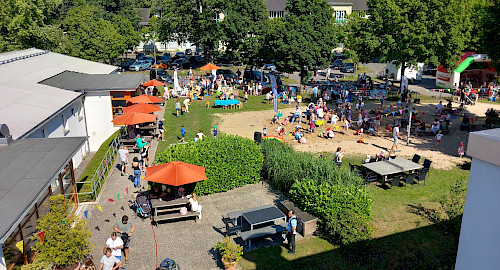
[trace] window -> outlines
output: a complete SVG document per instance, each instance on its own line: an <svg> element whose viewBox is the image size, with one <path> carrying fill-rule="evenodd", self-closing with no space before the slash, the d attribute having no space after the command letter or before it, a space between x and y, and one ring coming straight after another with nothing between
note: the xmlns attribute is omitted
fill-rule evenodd
<svg viewBox="0 0 500 270"><path fill-rule="evenodd" d="M269 17L272 18L278 18L283 17L284 13L284 11L269 11Z"/></svg>
<svg viewBox="0 0 500 270"><path fill-rule="evenodd" d="M126 101L124 100L112 100L112 106L115 107L126 107Z"/></svg>
<svg viewBox="0 0 500 270"><path fill-rule="evenodd" d="M111 94L113 98L124 98L125 96L125 92L112 92Z"/></svg>
<svg viewBox="0 0 500 270"><path fill-rule="evenodd" d="M123 108L128 106L127 105L128 99L129 99L133 96L142 94L141 93L137 91L138 92L120 91L114 91L110 93L111 100L111 104L113 117L117 115L119 115L123 114Z"/></svg>
<svg viewBox="0 0 500 270"><path fill-rule="evenodd" d="M63 114L61 114L63 128L63 132L65 136L68 132L69 134L70 129L69 131L69 127L68 125L66 116Z"/></svg>
<svg viewBox="0 0 500 270"><path fill-rule="evenodd" d="M335 11L335 16L336 22L341 24L345 22L346 18L346 11Z"/></svg>

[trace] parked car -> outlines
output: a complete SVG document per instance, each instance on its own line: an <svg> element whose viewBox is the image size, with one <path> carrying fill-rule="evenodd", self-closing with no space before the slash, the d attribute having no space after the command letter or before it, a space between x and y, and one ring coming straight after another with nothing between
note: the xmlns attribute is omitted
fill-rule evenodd
<svg viewBox="0 0 500 270"><path fill-rule="evenodd" d="M206 59L200 56L192 56L188 58L190 63L191 67L195 68L200 67L206 64L208 64L207 63Z"/></svg>
<svg viewBox="0 0 500 270"><path fill-rule="evenodd" d="M334 69L341 69L341 68L344 64L343 60L338 59L336 60L332 63L330 67Z"/></svg>
<svg viewBox="0 0 500 270"><path fill-rule="evenodd" d="M217 57L217 63L220 64L229 64L229 60L227 56L226 58L225 56L223 57Z"/></svg>
<svg viewBox="0 0 500 270"><path fill-rule="evenodd" d="M232 71L228 69L218 69L216 72L217 75L221 75L227 80L231 78L237 79L237 75Z"/></svg>
<svg viewBox="0 0 500 270"><path fill-rule="evenodd" d="M148 61L152 63L150 64L155 64L155 59L153 57L145 56L146 57L142 57L138 59L142 61Z"/></svg>
<svg viewBox="0 0 500 270"><path fill-rule="evenodd" d="M136 54L136 59L139 59L146 56L144 52L140 52Z"/></svg>
<svg viewBox="0 0 500 270"><path fill-rule="evenodd" d="M159 64L164 64L169 65L172 61L169 57L165 56L157 56L156 59L156 63Z"/></svg>
<svg viewBox="0 0 500 270"><path fill-rule="evenodd" d="M338 59L342 60L347 59L347 57L341 53L339 53L335 52L333 58L333 60L340 60Z"/></svg>
<svg viewBox="0 0 500 270"><path fill-rule="evenodd" d="M186 55L182 52L177 52L175 55L175 57L180 58L184 58L185 56Z"/></svg>
<svg viewBox="0 0 500 270"><path fill-rule="evenodd" d="M170 64L170 69L176 69L174 68L181 69L189 68L190 64L189 60L185 58L178 58L178 59L174 61L174 62Z"/></svg>
<svg viewBox="0 0 500 270"><path fill-rule="evenodd" d="M263 68L263 70L269 70L273 71L276 70L276 66L273 64L265 64Z"/></svg>
<svg viewBox="0 0 500 270"><path fill-rule="evenodd" d="M243 77L245 81L261 81L262 74L260 71L254 70L245 70L243 74ZM263 80L265 82L267 82L267 78L265 76Z"/></svg>
<svg viewBox="0 0 500 270"><path fill-rule="evenodd" d="M127 61L123 61L118 64L120 65L118 65L121 71L128 71L130 67L130 65L131 65L136 61L134 60L125 60Z"/></svg>
<svg viewBox="0 0 500 270"><path fill-rule="evenodd" d="M164 51L163 56L170 58L171 58L171 54L167 52L165 52Z"/></svg>
<svg viewBox="0 0 500 270"><path fill-rule="evenodd" d="M423 70L423 74L428 75L436 76L437 70L437 69L434 65L430 64L428 64L424 66Z"/></svg>
<svg viewBox="0 0 500 270"><path fill-rule="evenodd" d="M150 68L152 64L150 61L146 60L137 60L139 61L135 61L131 66L130 64L129 70L133 70L137 71L146 70Z"/></svg>
<svg viewBox="0 0 500 270"><path fill-rule="evenodd" d="M185 55L192 55L193 53L194 52L190 49L186 49L185 51Z"/></svg>
<svg viewBox="0 0 500 270"><path fill-rule="evenodd" d="M348 73L353 73L355 72L355 68L354 63L347 63L343 65L341 69L341 72Z"/></svg>
<svg viewBox="0 0 500 270"><path fill-rule="evenodd" d="M172 76L167 73L166 70L162 69L158 69L157 72L155 69L151 69L150 74L150 79L156 79L163 82L168 83L172 83L173 81L173 80Z"/></svg>

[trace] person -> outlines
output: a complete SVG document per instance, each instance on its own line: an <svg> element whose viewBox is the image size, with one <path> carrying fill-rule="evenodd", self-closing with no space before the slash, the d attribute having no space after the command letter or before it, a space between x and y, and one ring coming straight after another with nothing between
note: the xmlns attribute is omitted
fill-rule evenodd
<svg viewBox="0 0 500 270"><path fill-rule="evenodd" d="M142 149L147 143L138 133L137 135L136 142L136 146L140 149Z"/></svg>
<svg viewBox="0 0 500 270"><path fill-rule="evenodd" d="M266 124L263 128L263 133L262 133L264 137L267 136L267 126Z"/></svg>
<svg viewBox="0 0 500 270"><path fill-rule="evenodd" d="M366 164L366 163L370 163L371 158L370 155L366 155L366 158L363 163Z"/></svg>
<svg viewBox="0 0 500 270"><path fill-rule="evenodd" d="M128 264L129 260L128 261L130 248L129 249L130 242L130 238L135 229L135 224L131 221L128 220L128 216L124 215L121 220L116 221L113 227L114 231L121 234L121 237L124 243L123 247L124 246L123 250L124 255L125 263Z"/></svg>
<svg viewBox="0 0 500 270"><path fill-rule="evenodd" d="M279 110L277 114L278 121L282 121L281 120L283 116L283 114L281 110Z"/></svg>
<svg viewBox="0 0 500 270"><path fill-rule="evenodd" d="M140 160L142 167L142 171L144 172L146 167L149 167L149 157L150 143L147 143L140 151Z"/></svg>
<svg viewBox="0 0 500 270"><path fill-rule="evenodd" d="M291 254L295 254L295 236L297 233L296 229L297 227L297 218L293 210L288 211L288 216L289 218L287 224L287 240L289 249L288 253Z"/></svg>
<svg viewBox="0 0 500 270"><path fill-rule="evenodd" d="M459 147L458 150L459 157L462 158L462 157L465 153L465 146L464 142L461 142Z"/></svg>
<svg viewBox="0 0 500 270"><path fill-rule="evenodd" d="M436 147L435 145L436 149L439 145L442 139L443 135L441 131L438 131L438 132L435 137L436 139Z"/></svg>
<svg viewBox="0 0 500 270"><path fill-rule="evenodd" d="M178 98L176 104L175 102L176 116L178 117L180 116L180 112L181 106Z"/></svg>
<svg viewBox="0 0 500 270"><path fill-rule="evenodd" d="M436 108L436 114L441 115L443 111L443 105L441 100L437 105Z"/></svg>
<svg viewBox="0 0 500 270"><path fill-rule="evenodd" d="M177 198L184 198L184 193L185 189L183 187L179 187L178 191L177 192Z"/></svg>
<svg viewBox="0 0 500 270"><path fill-rule="evenodd" d="M191 193L191 195L189 199L188 200L189 205L190 205L192 213L193 212L198 212L199 214L199 219L201 219L201 215L202 207L200 204L198 199L195 193Z"/></svg>
<svg viewBox="0 0 500 270"><path fill-rule="evenodd" d="M334 162L340 169L342 165L342 159L344 155L344 151L342 151L341 147L338 147L335 153L334 160Z"/></svg>
<svg viewBox="0 0 500 270"><path fill-rule="evenodd" d="M122 265L121 261L117 258L114 256L112 256L112 251L110 248L106 248L106 254L101 257L100 263L99 270L114 270L119 269Z"/></svg>
<svg viewBox="0 0 500 270"><path fill-rule="evenodd" d="M164 86L164 92L163 96L165 100L169 100L170 97L169 92L168 86Z"/></svg>
<svg viewBox="0 0 500 270"><path fill-rule="evenodd" d="M299 106L296 106L296 110L292 118L291 123L294 123L295 119L298 118L300 124L301 122L301 111Z"/></svg>
<svg viewBox="0 0 500 270"><path fill-rule="evenodd" d="M434 119L434 123L433 121L431 128L431 132L435 135L437 135L438 131L442 128L441 127L440 123L438 119Z"/></svg>
<svg viewBox="0 0 500 270"><path fill-rule="evenodd" d="M187 98L183 101L183 104L185 108L185 112L188 113L189 113L189 107L190 103L189 105L190 100L191 99Z"/></svg>
<svg viewBox="0 0 500 270"><path fill-rule="evenodd" d="M164 123L165 119L164 118L162 119L158 122L158 129L159 133L158 140L164 141L164 132L166 132L166 127L165 129Z"/></svg>
<svg viewBox="0 0 500 270"><path fill-rule="evenodd" d="M199 140L204 140L202 139L206 136L202 133L204 132L200 129L198 133L196 135L198 136Z"/></svg>
<svg viewBox="0 0 500 270"><path fill-rule="evenodd" d="M124 176L128 176L127 172L128 162L128 158L129 152L123 144L122 144L118 152L120 157L121 163L121 175Z"/></svg>
<svg viewBox="0 0 500 270"><path fill-rule="evenodd" d="M246 90L244 94L245 103L247 103L248 99L248 93Z"/></svg>
<svg viewBox="0 0 500 270"><path fill-rule="evenodd" d="M213 138L215 139L216 138L218 133L217 126L213 126Z"/></svg>
<svg viewBox="0 0 500 270"><path fill-rule="evenodd" d="M391 150L393 150L397 152L400 152L400 150L398 150L399 131L400 124L398 123L394 126L393 130L393 134L394 142L392 147Z"/></svg>
<svg viewBox="0 0 500 270"><path fill-rule="evenodd" d="M330 128L328 128L326 133L326 137L327 139L331 139L334 138L334 133L332 129Z"/></svg>
<svg viewBox="0 0 500 270"><path fill-rule="evenodd" d="M106 248L108 248L112 250L111 255L115 257L119 260L121 261L122 254L122 250L124 247L124 243L122 239L118 237L118 233L116 232L112 232L111 237L107 239L106 244Z"/></svg>
<svg viewBox="0 0 500 270"><path fill-rule="evenodd" d="M310 129L311 133L314 133L315 131L315 123L311 121L310 121L309 125L310 123Z"/></svg>
<svg viewBox="0 0 500 270"><path fill-rule="evenodd" d="M133 160L132 164L132 168L134 172L134 186L137 187L141 187L140 182L141 173L141 169L142 167L140 162L139 161L138 157L134 157Z"/></svg>
<svg viewBox="0 0 500 270"><path fill-rule="evenodd" d="M198 135L195 135L194 140L194 142L196 142L200 140Z"/></svg>
<svg viewBox="0 0 500 270"><path fill-rule="evenodd" d="M150 191L149 189L149 195L150 199L161 199L165 197L166 195L161 188L161 186L157 184L156 183Z"/></svg>
<svg viewBox="0 0 500 270"><path fill-rule="evenodd" d="M313 100L310 101L312 102L316 102L318 94L318 90L319 90L317 86L315 84L313 87Z"/></svg>
<svg viewBox="0 0 500 270"><path fill-rule="evenodd" d="M184 127L184 125L181 125L181 130L180 128L182 138L178 141L180 142L185 142L185 138L186 130Z"/></svg>
<svg viewBox="0 0 500 270"><path fill-rule="evenodd" d="M268 93L267 91L265 99L266 100L266 104L269 104L271 99L271 95L269 91Z"/></svg>

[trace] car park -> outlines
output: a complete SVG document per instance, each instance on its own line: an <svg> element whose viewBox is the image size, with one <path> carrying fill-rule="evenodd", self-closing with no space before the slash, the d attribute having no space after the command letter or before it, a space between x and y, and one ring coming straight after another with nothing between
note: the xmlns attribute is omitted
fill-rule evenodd
<svg viewBox="0 0 500 270"><path fill-rule="evenodd" d="M130 65L131 65L136 61L134 60L128 60L120 62L118 66L119 66L121 72L122 71L128 71L130 67Z"/></svg>
<svg viewBox="0 0 500 270"><path fill-rule="evenodd" d="M190 64L189 60L185 58L179 58L172 63L171 62L170 69L176 69L174 68L181 69L189 68Z"/></svg>
<svg viewBox="0 0 500 270"><path fill-rule="evenodd" d="M129 70L139 71L144 70L146 70L150 68L152 64L150 61L144 60L137 60L139 61L135 61L131 66L130 64Z"/></svg>
<svg viewBox="0 0 500 270"><path fill-rule="evenodd" d="M184 58L185 56L186 55L182 52L177 52L175 55L175 57L180 58Z"/></svg>
<svg viewBox="0 0 500 270"><path fill-rule="evenodd" d="M343 60L339 59L336 60L332 63L330 67L334 69L341 69L341 68L344 64Z"/></svg>
<svg viewBox="0 0 500 270"><path fill-rule="evenodd" d="M157 56L156 59L156 64L162 64L169 65L172 61L169 57L165 56Z"/></svg>
<svg viewBox="0 0 500 270"><path fill-rule="evenodd" d="M207 64L207 62L205 58L200 56L192 56L188 58L190 63L190 66L194 68L200 67L206 64Z"/></svg>
<svg viewBox="0 0 500 270"><path fill-rule="evenodd" d="M173 81L173 77L166 72L166 70L162 69L154 70L156 69L151 69L150 74L150 79L156 79L163 82L168 83L172 83Z"/></svg>
<svg viewBox="0 0 500 270"><path fill-rule="evenodd" d="M341 69L341 72L348 73L353 73L355 72L355 68L354 63L347 63L343 65Z"/></svg>

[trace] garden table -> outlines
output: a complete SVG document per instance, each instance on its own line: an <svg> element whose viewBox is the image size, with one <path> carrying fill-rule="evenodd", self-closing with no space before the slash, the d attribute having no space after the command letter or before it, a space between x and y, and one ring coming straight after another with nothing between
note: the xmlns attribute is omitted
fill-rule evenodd
<svg viewBox="0 0 500 270"><path fill-rule="evenodd" d="M250 225L250 230L241 232L240 236L244 241L249 240L249 249L251 249L251 239L262 236L270 235L286 231L286 227L282 225L276 225L275 222L282 219L286 222L286 215L275 206L269 206L258 210L242 213L242 219L246 220ZM270 225L258 228L255 228L255 226L261 225L271 223Z"/></svg>
<svg viewBox="0 0 500 270"><path fill-rule="evenodd" d="M382 176L384 183L388 175L391 175L404 172L411 171L423 168L423 165L418 164L406 159L402 158L397 158L390 160L385 160L381 161L362 164L363 167L370 171Z"/></svg>

